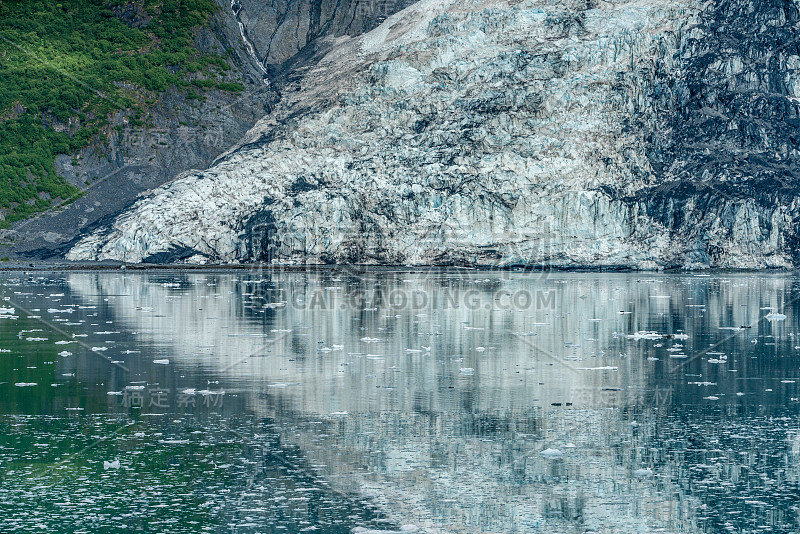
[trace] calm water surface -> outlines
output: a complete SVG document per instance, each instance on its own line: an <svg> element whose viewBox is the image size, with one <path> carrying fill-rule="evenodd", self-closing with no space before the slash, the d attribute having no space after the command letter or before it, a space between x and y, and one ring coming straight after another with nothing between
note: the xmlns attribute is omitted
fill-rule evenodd
<svg viewBox="0 0 800 534"><path fill-rule="evenodd" d="M560 274L488 272L353 272L280 273L242 272L0 273L0 532L350 532L800 532L800 283L790 275Z"/></svg>

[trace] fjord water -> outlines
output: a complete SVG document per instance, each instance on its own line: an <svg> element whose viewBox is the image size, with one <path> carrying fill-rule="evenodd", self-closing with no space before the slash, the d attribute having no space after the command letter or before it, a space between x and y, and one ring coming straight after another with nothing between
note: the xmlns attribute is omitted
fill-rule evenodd
<svg viewBox="0 0 800 534"><path fill-rule="evenodd" d="M647 274L324 270L312 271L3 273L0 283L0 531L94 532L136 530L159 532L602 532L797 532L800 495L800 286L789 274Z"/></svg>

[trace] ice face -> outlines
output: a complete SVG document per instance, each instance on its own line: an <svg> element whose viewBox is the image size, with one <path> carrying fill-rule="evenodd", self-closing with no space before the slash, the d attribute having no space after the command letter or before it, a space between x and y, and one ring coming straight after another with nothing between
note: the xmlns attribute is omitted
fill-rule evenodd
<svg viewBox="0 0 800 534"><path fill-rule="evenodd" d="M791 97L800 62L774 43L796 41L794 20L776 3L764 2L754 11L738 0L711 5L687 0L602 3L529 1L513 2L424 0L399 12L360 39L342 40L247 136L206 171L191 172L145 197L110 225L86 237L69 252L68 259L111 259L134 262L236 263L245 261L337 263L619 266L647 269L670 267L785 267L793 264L798 203L788 172L798 151L789 144L798 104ZM749 127L754 116L763 117L759 127ZM755 58L746 69L741 57Z"/></svg>

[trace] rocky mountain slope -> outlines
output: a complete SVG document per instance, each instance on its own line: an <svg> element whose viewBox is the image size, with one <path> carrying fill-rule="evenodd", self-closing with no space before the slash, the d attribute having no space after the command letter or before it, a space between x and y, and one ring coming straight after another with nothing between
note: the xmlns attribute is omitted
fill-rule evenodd
<svg viewBox="0 0 800 534"><path fill-rule="evenodd" d="M107 225L82 239L66 256L75 260L226 262L247 261L505 265L516 264L650 268L671 267L789 267L798 264L796 168L800 55L798 48L798 5L789 0L701 2L692 0L570 1L424 0L397 13L360 38L341 37L317 64L292 81L281 102L241 142L205 171L189 173L156 190Z"/></svg>
<svg viewBox="0 0 800 534"><path fill-rule="evenodd" d="M138 123L132 120L130 110L122 110L111 115L101 137L75 154L57 156L54 170L84 195L73 203L60 205L36 217L20 221L0 233L0 241L5 247L4 255L45 258L63 256L80 233L90 231L131 205L142 192L158 187L188 169L205 169L226 149L233 145L280 100L284 88L297 74L327 48L328 38L345 34L356 35L375 26L389 14L402 7L402 1L388 4L290 1L278 4L261 0L215 0L219 7L208 24L197 29L195 46L198 53L216 54L225 58L231 68L226 77L242 85L244 91L225 91L212 86L190 91L174 87L156 96ZM111 6L114 18L134 28L148 30L152 20L141 2L109 0L95 3ZM134 85L122 84L125 89L138 90Z"/></svg>

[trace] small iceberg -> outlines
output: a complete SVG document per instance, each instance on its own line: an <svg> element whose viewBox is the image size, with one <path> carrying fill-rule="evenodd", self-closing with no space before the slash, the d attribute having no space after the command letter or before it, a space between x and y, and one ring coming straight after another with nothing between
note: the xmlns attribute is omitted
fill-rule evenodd
<svg viewBox="0 0 800 534"><path fill-rule="evenodd" d="M118 469L120 468L120 464L119 460L115 460L113 461L104 461L103 464L104 470L113 469Z"/></svg>

